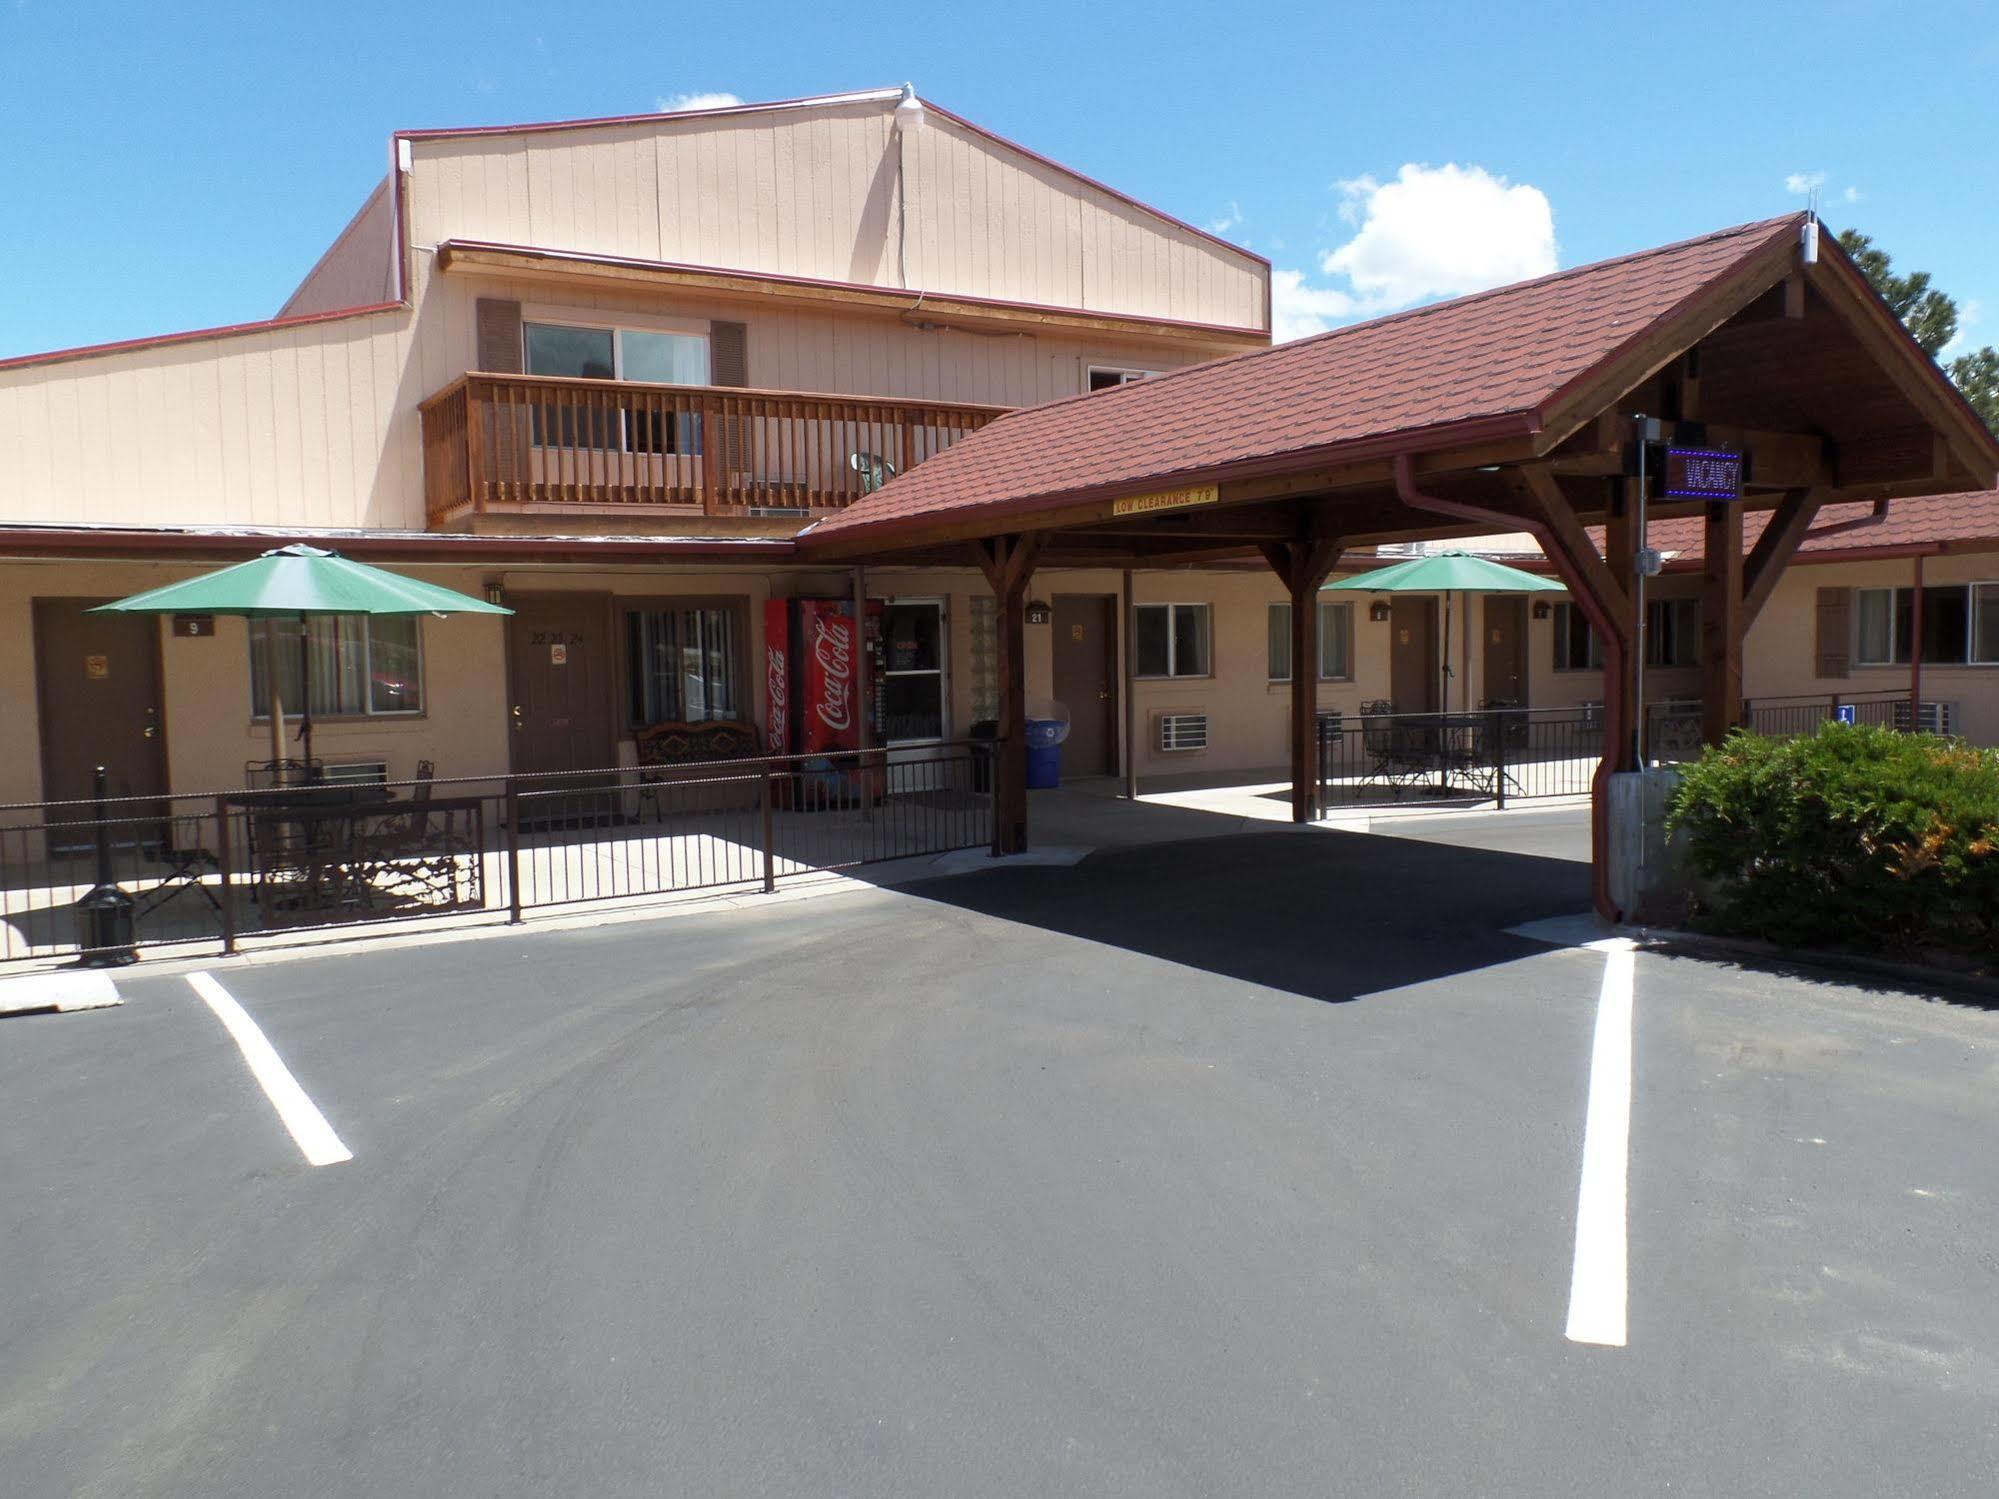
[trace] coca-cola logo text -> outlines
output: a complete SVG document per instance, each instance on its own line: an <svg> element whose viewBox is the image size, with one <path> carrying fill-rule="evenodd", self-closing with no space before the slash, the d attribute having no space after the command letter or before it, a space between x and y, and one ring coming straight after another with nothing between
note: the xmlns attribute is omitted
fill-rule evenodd
<svg viewBox="0 0 1999 1499"><path fill-rule="evenodd" d="M767 699L771 739L779 748L784 745L788 731L789 712L788 653L782 646L768 646L767 651Z"/></svg>
<svg viewBox="0 0 1999 1499"><path fill-rule="evenodd" d="M815 618L813 653L824 679L824 689L815 711L825 725L836 732L846 732L853 724L854 684L852 680L854 661L852 632L849 622L841 616L822 616Z"/></svg>

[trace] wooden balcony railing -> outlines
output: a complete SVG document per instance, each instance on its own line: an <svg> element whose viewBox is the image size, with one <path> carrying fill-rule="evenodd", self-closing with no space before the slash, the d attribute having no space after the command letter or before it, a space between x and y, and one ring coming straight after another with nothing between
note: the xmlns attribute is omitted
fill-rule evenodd
<svg viewBox="0 0 1999 1499"><path fill-rule="evenodd" d="M550 507L671 507L718 516L838 510L1002 414L1004 407L723 388L477 373L466 375L421 404L426 512L432 525L487 511Z"/></svg>

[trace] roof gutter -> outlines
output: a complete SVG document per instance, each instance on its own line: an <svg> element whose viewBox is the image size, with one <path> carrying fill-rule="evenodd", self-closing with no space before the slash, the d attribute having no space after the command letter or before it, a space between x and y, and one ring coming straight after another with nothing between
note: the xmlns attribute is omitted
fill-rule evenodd
<svg viewBox="0 0 1999 1499"><path fill-rule="evenodd" d="M1413 462L1406 452L1393 459L1396 496L1412 509L1472 522L1498 524L1502 530L1524 530L1534 536L1577 604L1596 629L1603 648L1607 700L1619 695L1609 689L1624 680L1624 649L1622 632L1616 628L1578 572L1567 562L1548 525L1542 521L1425 494L1416 488ZM1592 781L1592 899L1598 913L1613 924L1623 915L1611 895L1609 877L1608 781L1611 763L1608 753L1601 759ZM1607 745L1623 741L1621 735L1605 737Z"/></svg>

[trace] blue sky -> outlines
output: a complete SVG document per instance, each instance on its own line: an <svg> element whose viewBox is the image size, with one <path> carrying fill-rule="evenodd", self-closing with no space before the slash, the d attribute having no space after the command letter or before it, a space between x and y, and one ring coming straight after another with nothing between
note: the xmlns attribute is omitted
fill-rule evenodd
<svg viewBox="0 0 1999 1499"><path fill-rule="evenodd" d="M390 130L640 111L679 93L725 91L751 101L914 81L922 95L1190 221L1220 226L1284 270L1290 315L1309 327L1557 263L1567 266L1801 206L1786 179L1823 173L1823 209L1833 226L1856 225L1974 309L1970 340L1999 342L1999 6L1985 0L1682 3L1668 9L1577 3L1321 3L1286 7L1118 4L641 6L618 9L443 0L399 6L88 4L75 0L0 0L1 355L269 316L382 173Z"/></svg>

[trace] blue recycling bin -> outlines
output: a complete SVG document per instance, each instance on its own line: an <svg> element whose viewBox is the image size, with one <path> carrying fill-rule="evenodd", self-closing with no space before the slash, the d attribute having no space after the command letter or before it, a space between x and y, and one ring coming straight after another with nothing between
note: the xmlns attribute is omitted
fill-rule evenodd
<svg viewBox="0 0 1999 1499"><path fill-rule="evenodd" d="M1050 789L1058 787L1060 782L1060 748L1067 726L1061 719L1027 718L1026 723L1026 784L1029 789Z"/></svg>

